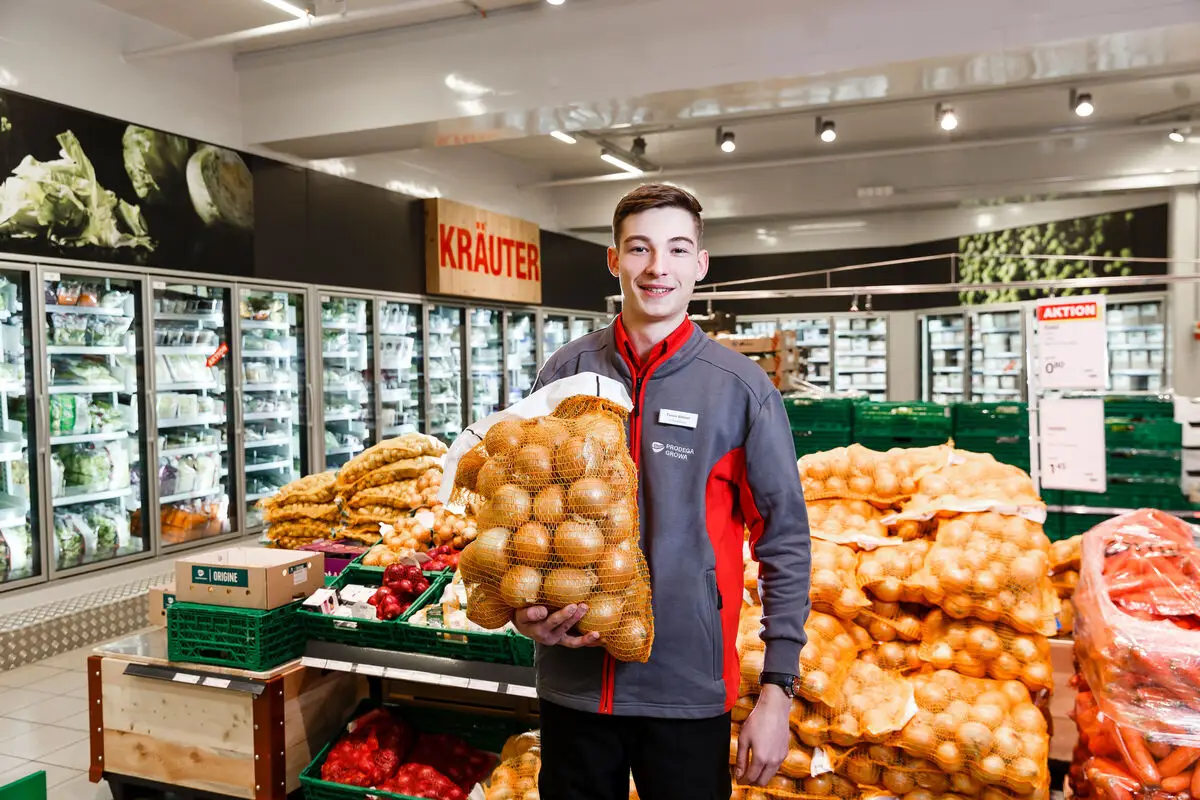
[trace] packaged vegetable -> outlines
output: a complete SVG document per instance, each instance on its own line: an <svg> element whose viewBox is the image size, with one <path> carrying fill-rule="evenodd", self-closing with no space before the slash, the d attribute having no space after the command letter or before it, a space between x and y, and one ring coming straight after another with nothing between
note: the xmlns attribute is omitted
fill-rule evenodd
<svg viewBox="0 0 1200 800"><path fill-rule="evenodd" d="M34 561L32 533L28 525L18 525L0 529L0 554L3 558L0 562L0 583L33 576Z"/></svg>
<svg viewBox="0 0 1200 800"><path fill-rule="evenodd" d="M912 684L910 680L859 659L854 661L842 686L842 701L831 706L798 698L793 700L790 720L792 729L803 744L811 748L831 744L841 747L848 747L864 742L883 742L903 729L914 713Z"/></svg>
<svg viewBox="0 0 1200 800"><path fill-rule="evenodd" d="M916 493L904 507L898 518L909 519L993 511L1021 516L1038 523L1044 522L1046 511L1029 475L1017 467L999 462L989 454L954 451L951 461L940 469L926 473L919 479Z"/></svg>
<svg viewBox="0 0 1200 800"><path fill-rule="evenodd" d="M921 585L915 578L922 569L933 544L925 539L915 539L890 548L882 548L869 552L860 553L858 557L857 584L878 600L888 602L924 603L925 599Z"/></svg>
<svg viewBox="0 0 1200 800"><path fill-rule="evenodd" d="M1020 516L987 512L961 515L940 522L936 540L926 559L924 568L918 577L928 602L938 606L955 618L974 617L987 622L1001 622L1023 632L1051 636L1057 632L1056 615L1060 604L1048 577L1049 542L1040 525Z"/></svg>
<svg viewBox="0 0 1200 800"><path fill-rule="evenodd" d="M649 659L654 633L648 566L639 545L638 478L626 441L626 419L631 405L623 386L588 372L549 385L504 411L470 427L482 440L461 436L447 458L447 469L454 471L453 487L445 486L439 499L452 507L481 502L477 516L480 533L463 551L459 566L468 590L468 617L487 628L508 624L514 609L543 604L553 610L584 602L589 609L577 626L582 633L600 633L599 643L617 660L643 662ZM605 392L605 397L576 392Z"/></svg>
<svg viewBox="0 0 1200 800"><path fill-rule="evenodd" d="M917 642L921 639L922 628L925 617L929 611L927 607L914 604L903 604L876 600L871 602L868 608L861 610L854 620L861 627L866 630L874 641L880 643L889 643L895 641Z"/></svg>
<svg viewBox="0 0 1200 800"><path fill-rule="evenodd" d="M85 555L85 532L90 536L90 531L85 521L77 514L70 512L56 512L54 518L54 557L58 570L69 569L83 564Z"/></svg>
<svg viewBox="0 0 1200 800"><path fill-rule="evenodd" d="M953 451L947 446L905 449L896 449L883 453L854 444L847 447L804 456L798 462L806 502L830 498L859 499L890 504L905 499L917 491L919 480L925 475L940 469L948 463Z"/></svg>
<svg viewBox="0 0 1200 800"><path fill-rule="evenodd" d="M84 346L88 344L88 317L79 314L59 313L50 313L50 336L51 344L57 346Z"/></svg>
<svg viewBox="0 0 1200 800"><path fill-rule="evenodd" d="M849 547L815 539L811 542L811 583L810 596L813 607L844 619L852 619L872 604L858 587L856 579L857 558L855 552Z"/></svg>
<svg viewBox="0 0 1200 800"><path fill-rule="evenodd" d="M1051 574L1055 575L1069 571L1079 571L1082 553L1082 534L1060 540L1052 543L1050 549L1050 566Z"/></svg>
<svg viewBox="0 0 1200 800"><path fill-rule="evenodd" d="M889 536L888 528L882 522L887 512L864 500L818 500L807 503L810 531L812 537L835 543L854 546L865 549L898 544L897 540Z"/></svg>
<svg viewBox="0 0 1200 800"><path fill-rule="evenodd" d="M367 474L384 466L403 459L414 459L424 456L440 457L446 453L446 445L434 437L415 433L409 433L395 438L382 441L352 458L338 471L337 484L339 492L356 483Z"/></svg>
<svg viewBox="0 0 1200 800"><path fill-rule="evenodd" d="M966 676L981 678L988 677L1000 680L1020 680L1032 692L1052 690L1054 685L1049 641L1045 637L1033 634L1023 634L998 624L986 624L970 619L955 620L939 610L934 610L925 619L920 650L920 657L938 670L952 669Z"/></svg>

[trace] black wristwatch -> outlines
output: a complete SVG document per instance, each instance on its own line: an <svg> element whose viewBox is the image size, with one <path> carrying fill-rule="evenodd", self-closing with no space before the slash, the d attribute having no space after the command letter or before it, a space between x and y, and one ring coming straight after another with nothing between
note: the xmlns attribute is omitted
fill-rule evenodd
<svg viewBox="0 0 1200 800"><path fill-rule="evenodd" d="M760 678L760 684L764 686L769 684L779 686L788 698L794 698L796 695L796 688L797 676L785 673L769 672L762 672Z"/></svg>

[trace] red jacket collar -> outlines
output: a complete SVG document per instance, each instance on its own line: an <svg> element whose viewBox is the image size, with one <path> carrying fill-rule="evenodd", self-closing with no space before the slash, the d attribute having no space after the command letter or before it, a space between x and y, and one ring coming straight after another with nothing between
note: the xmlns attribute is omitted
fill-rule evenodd
<svg viewBox="0 0 1200 800"><path fill-rule="evenodd" d="M694 325L688 317L662 341L653 347L645 363L642 363L626 332L622 315L618 315L614 324L615 338L618 349L622 357L627 363L634 376L642 375L651 372L681 349L693 334Z"/></svg>

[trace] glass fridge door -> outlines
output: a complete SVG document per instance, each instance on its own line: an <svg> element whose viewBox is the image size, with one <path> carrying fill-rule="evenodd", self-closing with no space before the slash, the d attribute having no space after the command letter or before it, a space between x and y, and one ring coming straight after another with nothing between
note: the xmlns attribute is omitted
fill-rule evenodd
<svg viewBox="0 0 1200 800"><path fill-rule="evenodd" d="M922 317L922 399L938 403L962 402L965 398L966 338L966 323L964 314L952 314L930 315Z"/></svg>
<svg viewBox="0 0 1200 800"><path fill-rule="evenodd" d="M1163 300L1154 298L1137 301L1119 302L1115 298L1107 304L1106 318L1109 352L1110 389L1115 392L1155 392L1167 387L1165 351L1165 310Z"/></svg>
<svg viewBox="0 0 1200 800"><path fill-rule="evenodd" d="M511 311L505 313L506 336L505 363L508 396L504 406L509 406L523 399L530 391L537 374L536 345L536 328L535 315L531 312Z"/></svg>
<svg viewBox="0 0 1200 800"><path fill-rule="evenodd" d="M798 347L807 350L808 374L805 380L817 386L828 387L831 381L831 356L829 320L825 318L805 318L785 317L777 323L780 330L795 330ZM770 321L771 328L767 328L764 323L753 323L764 327L753 328L750 332L756 335L774 335L776 322Z"/></svg>
<svg viewBox="0 0 1200 800"><path fill-rule="evenodd" d="M368 299L324 295L321 299L321 315L324 410L324 448L326 469L337 469L374 442L374 411L373 308Z"/></svg>
<svg viewBox="0 0 1200 800"><path fill-rule="evenodd" d="M736 323L736 333L740 335L757 336L773 336L780 327L780 323L778 319L739 319Z"/></svg>
<svg viewBox="0 0 1200 800"><path fill-rule="evenodd" d="M31 275L25 271L4 269L0 264L0 333L2 337L4 356L0 364L0 449L0 587L10 586L45 575L41 557L41 532L38 528L37 504L39 475L36 467L34 441L39 432L34 430L34 414L30 413L33 367L32 325L29 310Z"/></svg>
<svg viewBox="0 0 1200 800"><path fill-rule="evenodd" d="M971 402L1011 402L1023 399L1025 394L1023 329L1022 311L1018 308L992 311L973 311L971 318Z"/></svg>
<svg viewBox="0 0 1200 800"><path fill-rule="evenodd" d="M410 432L424 432L423 390L424 376L422 325L422 306L418 303L383 301L379 320L380 340L380 391L382 407L381 438L390 438Z"/></svg>
<svg viewBox="0 0 1200 800"><path fill-rule="evenodd" d="M872 401L885 401L887 397L887 319L880 317L854 316L837 318L834 325L836 333L834 371L836 391L863 391Z"/></svg>
<svg viewBox="0 0 1200 800"><path fill-rule="evenodd" d="M503 341L501 327L501 312L494 309L477 308L471 309L470 326L471 404L470 421L480 420L499 410L502 402L503 358Z"/></svg>
<svg viewBox="0 0 1200 800"><path fill-rule="evenodd" d="M543 324L542 341L543 349L542 353L543 363L547 360L559 349L568 342L569 324L569 318L564 315L545 314L543 318Z"/></svg>
<svg viewBox="0 0 1200 800"><path fill-rule="evenodd" d="M248 530L262 526L262 514L256 503L275 494L282 486L307 474L309 444L305 425L308 412L305 350L305 297L304 293L239 287L238 323L241 346L242 418L242 445L245 455L246 526Z"/></svg>
<svg viewBox="0 0 1200 800"><path fill-rule="evenodd" d="M142 371L138 350L143 322L140 281L81 272L43 272L46 313L46 351L48 385L51 503L53 511L52 570L61 572L150 550L149 529L145 519L146 481L157 477L154 464L148 476L146 468L145 415L140 406Z"/></svg>
<svg viewBox="0 0 1200 800"><path fill-rule="evenodd" d="M586 335L595 329L595 320L589 317L576 316L571 318L570 336L570 340L573 341Z"/></svg>
<svg viewBox="0 0 1200 800"><path fill-rule="evenodd" d="M157 433L157 475L161 542L166 547L229 533L233 525L230 518L229 437L227 391L229 381L229 290L223 287L154 281L153 319Z"/></svg>
<svg viewBox="0 0 1200 800"><path fill-rule="evenodd" d="M429 350L428 355L429 415L429 433L448 443L452 442L464 428L463 368L463 347L464 309L450 306L430 306L429 310L428 325Z"/></svg>

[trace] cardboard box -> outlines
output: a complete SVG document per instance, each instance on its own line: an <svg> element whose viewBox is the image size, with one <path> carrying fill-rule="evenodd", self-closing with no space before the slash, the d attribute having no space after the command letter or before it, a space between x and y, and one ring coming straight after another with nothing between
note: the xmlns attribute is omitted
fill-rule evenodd
<svg viewBox="0 0 1200 800"><path fill-rule="evenodd" d="M148 620L150 625L154 627L166 627L167 623L166 612L168 607L176 601L175 586L173 582L163 586L150 587L148 595Z"/></svg>
<svg viewBox="0 0 1200 800"><path fill-rule="evenodd" d="M303 599L324 586L324 554L316 552L279 550L255 547L227 548L211 553L179 558L176 562L176 601L265 610L281 607L297 599Z"/></svg>

